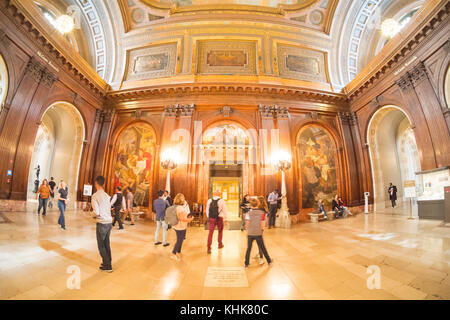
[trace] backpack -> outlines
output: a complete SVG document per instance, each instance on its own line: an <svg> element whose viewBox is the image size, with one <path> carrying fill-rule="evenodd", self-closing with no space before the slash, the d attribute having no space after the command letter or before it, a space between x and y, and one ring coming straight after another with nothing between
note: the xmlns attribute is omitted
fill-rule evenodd
<svg viewBox="0 0 450 320"><path fill-rule="evenodd" d="M174 226L178 223L178 219L176 211L176 207L178 207L174 205L169 207L168 207L165 212L165 221L168 225L173 226Z"/></svg>
<svg viewBox="0 0 450 320"><path fill-rule="evenodd" d="M209 218L218 218L219 216L219 210L218 203L220 199L220 198L216 200L212 199L209 209Z"/></svg>

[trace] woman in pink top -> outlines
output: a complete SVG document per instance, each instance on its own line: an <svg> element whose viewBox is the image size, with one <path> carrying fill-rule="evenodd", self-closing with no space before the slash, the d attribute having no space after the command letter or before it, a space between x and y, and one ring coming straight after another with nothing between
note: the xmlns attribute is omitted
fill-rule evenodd
<svg viewBox="0 0 450 320"><path fill-rule="evenodd" d="M180 193L175 196L174 201L174 205L176 206L176 210L178 222L173 228L175 230L177 239L172 252L171 258L178 261L180 261L182 244L185 238L187 226L189 222L193 221L193 217L188 217L188 214L184 206L185 202L185 198L183 194Z"/></svg>

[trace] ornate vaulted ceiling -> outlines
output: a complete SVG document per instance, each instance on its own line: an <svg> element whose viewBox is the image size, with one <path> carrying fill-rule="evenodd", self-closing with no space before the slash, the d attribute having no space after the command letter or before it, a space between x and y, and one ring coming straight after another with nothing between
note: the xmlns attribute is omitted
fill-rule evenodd
<svg viewBox="0 0 450 320"><path fill-rule="evenodd" d="M168 84L213 83L229 83L273 85L339 92L380 50L387 41L380 33L380 22L387 18L400 19L422 5L423 0L195 0L43 0L39 1L21 0L20 2L38 3L61 12L70 7L77 6L81 23L79 30L74 33L73 43L82 57L109 83L113 90L136 89Z"/></svg>

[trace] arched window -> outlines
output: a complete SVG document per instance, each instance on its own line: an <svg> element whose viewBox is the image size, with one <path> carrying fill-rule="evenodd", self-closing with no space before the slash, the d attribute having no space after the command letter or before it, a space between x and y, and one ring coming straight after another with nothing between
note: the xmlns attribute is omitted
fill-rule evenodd
<svg viewBox="0 0 450 320"><path fill-rule="evenodd" d="M7 70L6 65L2 56L0 54L0 112L3 108L3 106L6 98L8 87L8 74Z"/></svg>

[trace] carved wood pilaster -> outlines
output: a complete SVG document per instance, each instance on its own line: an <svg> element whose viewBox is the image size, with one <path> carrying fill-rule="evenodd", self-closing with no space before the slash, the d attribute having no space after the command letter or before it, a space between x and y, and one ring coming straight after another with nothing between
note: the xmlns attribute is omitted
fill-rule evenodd
<svg viewBox="0 0 450 320"><path fill-rule="evenodd" d="M284 119L290 118L289 117L289 108L285 107L280 107L277 105L270 106L268 105L264 105L260 104L258 108L260 113L263 118Z"/></svg>
<svg viewBox="0 0 450 320"><path fill-rule="evenodd" d="M32 57L28 62L28 63L25 69L25 73L28 74L38 83L41 81L42 76L44 69L44 68L36 59Z"/></svg>
<svg viewBox="0 0 450 320"><path fill-rule="evenodd" d="M412 81L411 83L410 77L408 73L407 73L401 77L397 80L395 81L398 86L399 86L402 91L405 91L412 87Z"/></svg>
<svg viewBox="0 0 450 320"><path fill-rule="evenodd" d="M415 66L412 70L408 72L411 82L414 87L418 86L422 81L428 79L428 73L425 66L422 61L420 63Z"/></svg>
<svg viewBox="0 0 450 320"><path fill-rule="evenodd" d="M192 103L193 104L188 104L184 105L178 104L171 105L164 108L164 115L167 117L177 117L175 118L182 117L190 117L192 116L195 109L195 105Z"/></svg>
<svg viewBox="0 0 450 320"><path fill-rule="evenodd" d="M355 126L357 123L357 116L355 112L339 112L338 115L338 117L342 124L350 126Z"/></svg>

